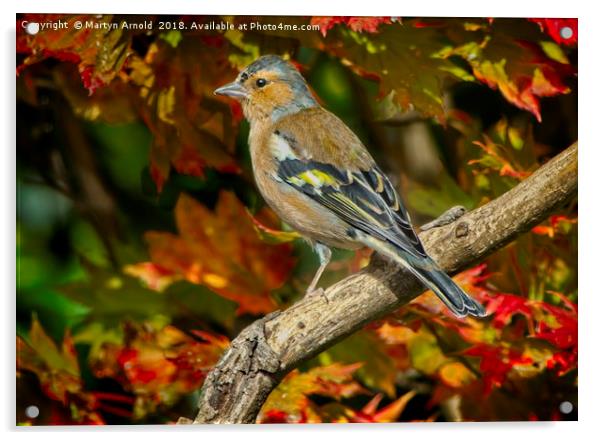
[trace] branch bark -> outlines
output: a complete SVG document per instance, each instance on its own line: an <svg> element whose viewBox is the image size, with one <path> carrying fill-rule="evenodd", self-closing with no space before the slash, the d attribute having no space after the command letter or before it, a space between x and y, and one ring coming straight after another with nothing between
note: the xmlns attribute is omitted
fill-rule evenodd
<svg viewBox="0 0 602 440"><path fill-rule="evenodd" d="M320 295L303 299L283 311L273 313L253 323L239 334L206 379L202 389L198 413L193 423L253 423L268 395L286 374L303 361L311 358L368 323L406 304L426 289L407 271L375 254L367 268L338 282L326 290L327 301ZM448 225L431 229L420 234L426 249L444 270L453 274L474 264L542 221L553 211L569 202L577 194L577 144L575 143L510 191ZM181 423L191 423L184 418Z"/></svg>

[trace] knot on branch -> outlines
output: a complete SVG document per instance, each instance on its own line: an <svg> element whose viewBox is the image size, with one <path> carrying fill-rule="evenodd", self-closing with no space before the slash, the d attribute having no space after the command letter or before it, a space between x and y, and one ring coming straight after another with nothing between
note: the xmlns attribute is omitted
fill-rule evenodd
<svg viewBox="0 0 602 440"><path fill-rule="evenodd" d="M458 238L462 238L467 236L469 232L469 226L467 222L463 221L456 226L455 231L455 237Z"/></svg>

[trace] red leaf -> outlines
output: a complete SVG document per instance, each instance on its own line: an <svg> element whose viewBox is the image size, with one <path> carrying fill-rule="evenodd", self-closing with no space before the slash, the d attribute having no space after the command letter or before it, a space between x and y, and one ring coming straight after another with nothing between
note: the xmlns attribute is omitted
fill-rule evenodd
<svg viewBox="0 0 602 440"><path fill-rule="evenodd" d="M80 374L80 370L74 343L68 330L65 335L60 350L57 345L46 333L37 319L34 315L27 340L17 336L17 371L27 370L34 374L38 377L42 392L51 399L60 403L65 409L69 409L70 418L58 417L63 412L56 410L57 419L51 419L51 423L60 424L104 424L102 418L98 412L98 402L94 395L84 389L84 384Z"/></svg>
<svg viewBox="0 0 602 440"><path fill-rule="evenodd" d="M375 423L373 422L388 423L395 422L406 407L408 402L416 395L416 391L409 391L398 399L394 401L390 404L377 411L377 407L382 399L382 394L378 394L359 411L355 411L351 421L357 423Z"/></svg>
<svg viewBox="0 0 602 440"><path fill-rule="evenodd" d="M328 31L338 24L345 24L352 30L356 32L361 32L376 33L381 24L390 24L392 21L390 17L343 17L340 16L336 17L313 17L311 20L311 25L320 25L320 31L324 37L326 36Z"/></svg>
<svg viewBox="0 0 602 440"><path fill-rule="evenodd" d="M560 349L565 349L576 348L577 342L578 327L577 314L575 310L568 310L542 302L539 306L553 317L554 322L550 323L546 321L540 321L536 332L536 336L541 339L545 339Z"/></svg>
<svg viewBox="0 0 602 440"><path fill-rule="evenodd" d="M338 399L350 397L364 390L351 376L360 368L361 364L343 365L336 363L325 366L315 367L304 373L295 370L288 374L270 395L263 406L258 419L261 423L296 423L317 422L321 421L309 397L313 394Z"/></svg>
<svg viewBox="0 0 602 440"><path fill-rule="evenodd" d="M529 302L526 298L510 294L498 293L490 299L487 305L487 311L489 314L493 314L494 317L492 322L495 327L501 328L507 325L516 314L520 314L529 320L533 319L531 308L529 306Z"/></svg>
<svg viewBox="0 0 602 440"><path fill-rule="evenodd" d="M577 44L578 38L578 19L574 18L530 18L528 20L538 24L541 30L544 31L550 35L554 41L560 44L571 45ZM565 31L568 38L562 36ZM563 29L570 29L568 31Z"/></svg>
<svg viewBox="0 0 602 440"><path fill-rule="evenodd" d="M95 75L94 68L91 66L86 66L85 68L81 69L80 73L82 81L84 86L88 91L89 95L92 95L96 89L100 87L105 85L101 78Z"/></svg>
<svg viewBox="0 0 602 440"><path fill-rule="evenodd" d="M128 324L125 330L126 335L124 345L106 342L91 360L93 373L100 378L109 377L115 379L128 391L135 395L133 416L139 418L156 409L157 405L174 403L179 396L189 393L200 387L209 369L213 367L229 343L228 339L222 336L199 331L191 331L195 338L172 326L166 326L158 331L149 326L136 326ZM105 395L104 400L123 401L109 398Z"/></svg>
<svg viewBox="0 0 602 440"><path fill-rule="evenodd" d="M464 351L463 354L470 356L477 356L481 358L480 369L483 374L484 389L486 394L490 393L494 387L500 386L505 380L507 375L512 369L514 365L528 364L533 363L531 359L523 356L520 352L512 349L482 344L478 344Z"/></svg>

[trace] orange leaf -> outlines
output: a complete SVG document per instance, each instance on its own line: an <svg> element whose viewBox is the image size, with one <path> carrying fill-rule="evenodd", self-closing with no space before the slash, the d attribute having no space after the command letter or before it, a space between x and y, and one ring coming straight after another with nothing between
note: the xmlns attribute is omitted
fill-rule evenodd
<svg viewBox="0 0 602 440"><path fill-rule="evenodd" d="M320 31L324 37L326 36L328 31L337 24L345 24L352 30L356 32L364 32L373 33L377 32L380 25L383 24L390 24L392 21L390 17L313 17L311 20L311 25L320 25Z"/></svg>
<svg viewBox="0 0 602 440"><path fill-rule="evenodd" d="M124 266L123 271L127 274L140 279L146 284L149 289L161 292L174 282L182 278L182 276L151 262L144 262L125 266Z"/></svg>
<svg viewBox="0 0 602 440"><path fill-rule="evenodd" d="M200 331L190 331L195 337L190 336L175 327L169 325L157 330L148 326L135 326L129 323L126 327L126 336L124 345L113 343L105 343L99 351L94 354L91 360L93 372L99 378L111 377L121 383L124 388L136 396L134 403L134 418L140 418L151 412L155 411L158 405L171 405L181 396L191 392L201 386L210 368L214 366L229 343L228 339L222 336Z"/></svg>
<svg viewBox="0 0 602 440"><path fill-rule="evenodd" d="M256 216L252 216L252 214L247 211L247 215L251 218L255 229L262 240L268 243L277 244L291 242L301 237L300 233L293 231L286 231L278 230L266 225L266 221L269 224L274 224L277 222L277 218L274 212L268 209L264 209Z"/></svg>
<svg viewBox="0 0 602 440"><path fill-rule="evenodd" d="M417 393L413 390L408 392L390 404L379 410L377 408L382 398L381 394L376 395L362 410L356 412L351 421L358 423L371 423L375 422L382 423L389 423L397 421L407 404Z"/></svg>
<svg viewBox="0 0 602 440"><path fill-rule="evenodd" d="M276 306L269 292L282 286L287 279L293 267L292 248L290 244L269 245L261 241L256 232L253 220L247 215L246 208L238 200L234 194L225 191L220 193L214 213L191 197L186 195L181 195L176 205L175 214L179 235L163 232L149 232L145 235L152 261L156 265L169 272L171 277L180 276L192 283L204 285L218 294L239 303L238 312L258 314L271 312Z"/></svg>
<svg viewBox="0 0 602 440"><path fill-rule="evenodd" d="M263 423L270 422L321 422L320 418L314 409L309 396L313 394L337 399L350 397L364 390L351 376L362 366L358 363L347 365L334 363L330 365L316 367L303 374L296 370L287 375L274 391L270 395L263 406L258 419Z"/></svg>
<svg viewBox="0 0 602 440"><path fill-rule="evenodd" d="M17 336L17 372L26 370L36 375L40 383L43 393L51 399L60 402L65 407L71 409L71 419L77 423L92 424L102 424L103 420L97 411L97 401L92 394L84 390L73 340L69 331L66 332L60 350L57 345L46 333L34 314L27 340Z"/></svg>

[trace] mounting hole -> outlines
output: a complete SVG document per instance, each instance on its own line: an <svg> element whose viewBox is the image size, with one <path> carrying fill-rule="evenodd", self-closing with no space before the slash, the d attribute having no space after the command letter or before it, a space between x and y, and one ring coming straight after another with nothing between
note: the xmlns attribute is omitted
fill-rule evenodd
<svg viewBox="0 0 602 440"><path fill-rule="evenodd" d="M32 406L28 406L25 410L25 413L28 418L36 418L39 416L40 412L39 408L37 406L33 405L30 405Z"/></svg>
<svg viewBox="0 0 602 440"><path fill-rule="evenodd" d="M560 36L565 39L570 39L573 35L573 30L569 27L566 26L560 29Z"/></svg>
<svg viewBox="0 0 602 440"><path fill-rule="evenodd" d="M39 23L35 22L29 22L25 27L25 31L30 35L34 35L38 33L40 31L40 27Z"/></svg>
<svg viewBox="0 0 602 440"><path fill-rule="evenodd" d="M559 410L564 414L570 414L573 410L573 405L572 403L568 401L563 401L559 406Z"/></svg>

